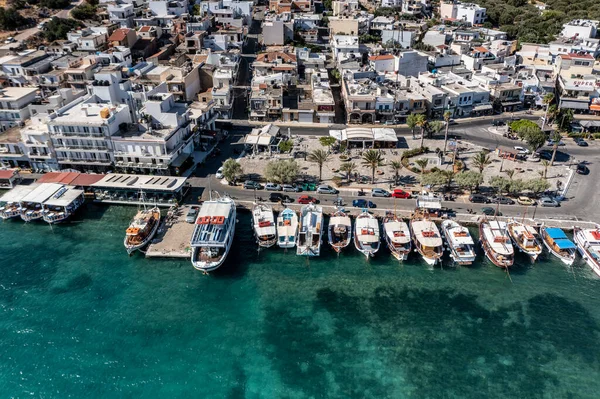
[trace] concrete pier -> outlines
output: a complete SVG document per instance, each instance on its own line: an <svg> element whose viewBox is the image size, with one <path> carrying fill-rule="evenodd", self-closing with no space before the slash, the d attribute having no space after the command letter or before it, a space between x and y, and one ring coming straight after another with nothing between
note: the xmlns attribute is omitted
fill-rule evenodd
<svg viewBox="0 0 600 399"><path fill-rule="evenodd" d="M185 218L191 206L182 206L172 213L163 219L156 236L146 251L146 257L151 258L159 257L170 258L190 258L191 254L190 243L190 239L194 229L195 224L186 222Z"/></svg>

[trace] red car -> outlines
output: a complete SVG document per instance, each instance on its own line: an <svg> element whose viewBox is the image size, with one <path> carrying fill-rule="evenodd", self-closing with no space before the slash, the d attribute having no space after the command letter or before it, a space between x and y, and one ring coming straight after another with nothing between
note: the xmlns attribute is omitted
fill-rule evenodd
<svg viewBox="0 0 600 399"><path fill-rule="evenodd" d="M411 194L400 189L395 189L392 194L391 196L394 198L397 198L406 199L411 197Z"/></svg>
<svg viewBox="0 0 600 399"><path fill-rule="evenodd" d="M301 195L298 199L297 203L302 204L317 203L317 201L315 198L308 195Z"/></svg>

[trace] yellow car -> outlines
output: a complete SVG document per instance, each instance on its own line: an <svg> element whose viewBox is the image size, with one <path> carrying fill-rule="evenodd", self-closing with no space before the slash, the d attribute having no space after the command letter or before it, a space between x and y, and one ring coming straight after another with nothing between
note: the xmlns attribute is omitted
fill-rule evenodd
<svg viewBox="0 0 600 399"><path fill-rule="evenodd" d="M530 198L525 196L522 196L517 199L518 204L528 206L535 205L536 202Z"/></svg>

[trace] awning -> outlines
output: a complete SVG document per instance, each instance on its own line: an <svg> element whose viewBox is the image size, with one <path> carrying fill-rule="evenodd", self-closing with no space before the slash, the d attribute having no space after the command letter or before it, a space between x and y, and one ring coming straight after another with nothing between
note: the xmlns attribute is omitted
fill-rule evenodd
<svg viewBox="0 0 600 399"><path fill-rule="evenodd" d="M178 168L176 167L181 167L181 166L190 155L191 154L187 153L183 152L175 158L171 165L172 166Z"/></svg>
<svg viewBox="0 0 600 399"><path fill-rule="evenodd" d="M395 130L390 128L374 128L373 131L373 137L375 141L393 142L397 142L398 141Z"/></svg>
<svg viewBox="0 0 600 399"><path fill-rule="evenodd" d="M369 128L349 128L345 130L346 134L347 140L352 141L371 141L374 139L373 134L373 130Z"/></svg>
<svg viewBox="0 0 600 399"><path fill-rule="evenodd" d="M346 140L345 133L345 131L343 130L330 130L329 133L329 135L339 141L343 141Z"/></svg>
<svg viewBox="0 0 600 399"><path fill-rule="evenodd" d="M510 102L503 102L500 104L504 107L509 106L521 105L523 103L520 101L514 101Z"/></svg>
<svg viewBox="0 0 600 399"><path fill-rule="evenodd" d="M578 122L581 126L586 128L593 127L600 127L600 121L592 120L582 120Z"/></svg>
<svg viewBox="0 0 600 399"><path fill-rule="evenodd" d="M567 239L567 237L563 230L559 228L546 228L545 231L548 236L553 239Z"/></svg>
<svg viewBox="0 0 600 399"><path fill-rule="evenodd" d="M473 111L479 111L492 110L493 108L494 107L490 104L483 104L481 105L477 105L473 107Z"/></svg>
<svg viewBox="0 0 600 399"><path fill-rule="evenodd" d="M575 249L576 247L576 245L568 239L557 239L553 241L555 242L555 243L559 248L560 249Z"/></svg>
<svg viewBox="0 0 600 399"><path fill-rule="evenodd" d="M600 104L591 104L589 108L590 110L595 111L600 111Z"/></svg>
<svg viewBox="0 0 600 399"><path fill-rule="evenodd" d="M577 109L586 110L590 107L589 106L587 102L569 101L561 101L560 104L560 108Z"/></svg>

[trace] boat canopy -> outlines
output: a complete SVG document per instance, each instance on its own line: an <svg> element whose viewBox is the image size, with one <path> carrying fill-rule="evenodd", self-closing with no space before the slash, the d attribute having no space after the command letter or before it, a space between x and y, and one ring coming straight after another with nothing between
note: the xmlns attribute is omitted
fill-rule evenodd
<svg viewBox="0 0 600 399"><path fill-rule="evenodd" d="M577 247L576 246L573 242L568 239L558 239L554 240L554 241L556 245L557 245L559 249L563 250L564 249L574 249Z"/></svg>
<svg viewBox="0 0 600 399"><path fill-rule="evenodd" d="M567 239L567 237L565 233L559 228L546 228L545 230L549 237L553 239L553 240L560 239Z"/></svg>

